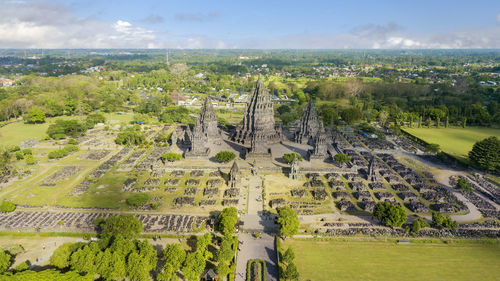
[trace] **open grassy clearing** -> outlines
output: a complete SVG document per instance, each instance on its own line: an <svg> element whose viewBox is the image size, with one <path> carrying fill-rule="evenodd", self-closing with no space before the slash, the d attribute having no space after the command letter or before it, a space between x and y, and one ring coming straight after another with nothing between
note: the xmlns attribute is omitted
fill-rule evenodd
<svg viewBox="0 0 500 281"><path fill-rule="evenodd" d="M500 275L500 243L494 241L490 243L478 241L460 241L456 243L446 244L441 242L401 244L385 241L375 241L367 239L352 239L324 241L290 239L284 242L284 248L292 246L296 254L296 263L301 275L299 280L312 280L316 281L329 280L448 280L497 280Z"/></svg>
<svg viewBox="0 0 500 281"><path fill-rule="evenodd" d="M58 119L77 119L83 121L84 117L72 116L59 116L61 117L47 118L45 123L41 124L26 124L22 121L12 123L0 128L0 145L5 146L10 146L19 145L24 140L32 138L36 138L40 141L43 140L46 135L47 128ZM128 124L133 120L133 113L131 112L121 114L115 113L106 113L104 114L109 124L114 125L123 123Z"/></svg>
<svg viewBox="0 0 500 281"><path fill-rule="evenodd" d="M429 143L435 143L439 144L442 150L455 156L466 159L468 153L472 148L475 142L491 136L495 136L500 137L500 129L474 127L464 128L453 127L451 128L405 128L404 130L413 135Z"/></svg>

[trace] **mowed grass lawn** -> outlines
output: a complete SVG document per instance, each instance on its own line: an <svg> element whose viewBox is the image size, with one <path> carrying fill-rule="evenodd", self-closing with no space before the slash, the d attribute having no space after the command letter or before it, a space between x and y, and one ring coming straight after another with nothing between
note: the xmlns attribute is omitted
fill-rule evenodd
<svg viewBox="0 0 500 281"><path fill-rule="evenodd" d="M454 127L450 128L404 128L405 131L429 143L438 143L443 151L462 158L467 158L468 153L472 148L475 142L491 136L496 136L500 138L500 129L484 128L477 127L463 128Z"/></svg>
<svg viewBox="0 0 500 281"><path fill-rule="evenodd" d="M19 145L24 140L35 138L42 141L46 135L47 128L58 119L77 119L81 121L85 121L85 116L60 116L62 117L48 118L46 119L46 123L40 124L27 124L23 121L12 123L0 128L0 146L12 146ZM113 125L122 123L129 124L133 117L133 113L127 112L122 114L114 113L106 113L104 114L109 124Z"/></svg>
<svg viewBox="0 0 500 281"><path fill-rule="evenodd" d="M300 273L300 280L322 281L345 280L382 280L386 281L397 280L437 280L441 281L446 280L499 280L500 272L500 245L497 241L490 243L470 241L462 241L450 244L438 243L414 243L405 245L382 241L369 241L355 238L345 241L336 240L324 241L302 240L290 239L283 244L284 248L292 246L296 255L296 264Z"/></svg>

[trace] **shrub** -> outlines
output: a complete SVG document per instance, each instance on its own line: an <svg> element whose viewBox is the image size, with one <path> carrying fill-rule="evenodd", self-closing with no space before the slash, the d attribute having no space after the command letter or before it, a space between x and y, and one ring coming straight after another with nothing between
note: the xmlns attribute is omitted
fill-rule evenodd
<svg viewBox="0 0 500 281"><path fill-rule="evenodd" d="M133 127L135 128L128 128L124 131L119 133L115 139L115 143L125 145L140 145L145 143L146 142L146 138L144 133L140 131L140 129Z"/></svg>
<svg viewBox="0 0 500 281"><path fill-rule="evenodd" d="M298 160L298 161L302 161L303 160L301 155L297 153L287 153L283 155L283 159L288 163L291 163L293 160L295 154L296 156Z"/></svg>
<svg viewBox="0 0 500 281"><path fill-rule="evenodd" d="M24 149L22 151L24 155L32 155L33 153L32 154L32 149L28 148Z"/></svg>
<svg viewBox="0 0 500 281"><path fill-rule="evenodd" d="M67 145L63 148L52 151L48 153L48 158L51 159L57 159L62 158L66 156L71 152L78 151L79 149L80 148L76 145Z"/></svg>
<svg viewBox="0 0 500 281"><path fill-rule="evenodd" d="M27 165L33 165L37 163L37 160L31 155L26 155L25 157L25 161Z"/></svg>
<svg viewBox="0 0 500 281"><path fill-rule="evenodd" d="M387 226L395 227L399 227L403 225L407 220L407 216L405 211L403 207L399 205L393 205L389 203L384 201L385 202L378 202L375 207L373 213L374 217L383 222Z"/></svg>
<svg viewBox="0 0 500 281"><path fill-rule="evenodd" d="M462 177L459 177L457 181L456 188L464 190L468 192L472 192L473 191L473 187L472 186L468 181L468 180Z"/></svg>
<svg viewBox="0 0 500 281"><path fill-rule="evenodd" d="M443 215L442 213L438 212L432 212L432 221L434 226L437 227L442 227L451 229L455 229L457 226L457 222L452 220L449 215Z"/></svg>
<svg viewBox="0 0 500 281"><path fill-rule="evenodd" d="M235 159L235 155L233 152L227 151L220 151L222 152L218 152L215 156L215 160L220 163L226 163Z"/></svg>
<svg viewBox="0 0 500 281"><path fill-rule="evenodd" d="M21 160L24 159L24 154L22 152L18 151L17 153L16 151L16 158L17 160Z"/></svg>
<svg viewBox="0 0 500 281"><path fill-rule="evenodd" d="M334 160L339 163L342 164L344 164L350 162L351 158L349 155L342 153L338 153L334 156Z"/></svg>
<svg viewBox="0 0 500 281"><path fill-rule="evenodd" d="M11 212L15 210L16 206L13 202L5 200L4 200L0 206L0 212L5 213Z"/></svg>
<svg viewBox="0 0 500 281"><path fill-rule="evenodd" d="M136 207L144 205L149 199L149 195L145 193L137 193L126 199L126 204L132 207Z"/></svg>
<svg viewBox="0 0 500 281"><path fill-rule="evenodd" d="M163 162L167 161L172 162L177 161L181 159L182 159L182 155L177 153L171 152L169 152L162 155L161 158Z"/></svg>
<svg viewBox="0 0 500 281"><path fill-rule="evenodd" d="M74 145L78 145L78 141L73 138L71 138L68 142L68 144Z"/></svg>

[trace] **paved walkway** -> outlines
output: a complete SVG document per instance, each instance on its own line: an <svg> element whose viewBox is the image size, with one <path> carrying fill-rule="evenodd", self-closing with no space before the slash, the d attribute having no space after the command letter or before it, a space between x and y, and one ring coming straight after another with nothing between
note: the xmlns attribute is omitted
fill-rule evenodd
<svg viewBox="0 0 500 281"><path fill-rule="evenodd" d="M237 259L235 281L245 281L247 265L248 261L252 259L261 259L265 261L267 265L267 280L274 281L278 281L277 254L275 244L275 240L276 226L274 222L274 216L263 215L262 188L262 178L259 176L251 176L249 180L248 193L248 212L240 217L244 224L241 228L242 231L239 235L239 249ZM261 238L256 238L250 233L257 233L261 233Z"/></svg>
<svg viewBox="0 0 500 281"><path fill-rule="evenodd" d="M241 233L239 237L240 246L239 244L240 251L238 252L235 281L245 281L247 264L248 260L255 259L261 259L265 261L267 266L267 281L278 281L277 253L275 247L275 240L274 235L266 234L267 233L262 234L261 238L254 238L251 234Z"/></svg>

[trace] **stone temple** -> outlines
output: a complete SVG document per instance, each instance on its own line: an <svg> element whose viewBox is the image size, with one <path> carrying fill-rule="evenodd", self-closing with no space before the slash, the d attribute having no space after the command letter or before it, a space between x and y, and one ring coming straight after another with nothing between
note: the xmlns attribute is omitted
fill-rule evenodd
<svg viewBox="0 0 500 281"><path fill-rule="evenodd" d="M324 159L328 157L328 136L323 126L323 124L320 120L320 126L316 135L314 138L313 145L313 149L308 152L310 160L315 159Z"/></svg>
<svg viewBox="0 0 500 281"><path fill-rule="evenodd" d="M281 133L275 126L273 103L272 104L271 96L265 86L260 76L255 86L249 102L246 108L243 120L243 124L237 127L233 139L235 141L246 146L252 145L252 142L259 145L279 142Z"/></svg>
<svg viewBox="0 0 500 281"><path fill-rule="evenodd" d="M209 148L207 148L207 144L209 144L215 141L220 139L220 134L217 125L217 117L211 102L210 98L207 97L201 109L200 115L195 124L189 136L190 142L190 149L186 153L185 157L200 157L207 156L210 152Z"/></svg>
<svg viewBox="0 0 500 281"><path fill-rule="evenodd" d="M304 110L300 124L300 129L295 135L295 142L303 144L312 144L314 138L317 134L320 127L321 121L318 116L317 110L312 98L311 98Z"/></svg>

